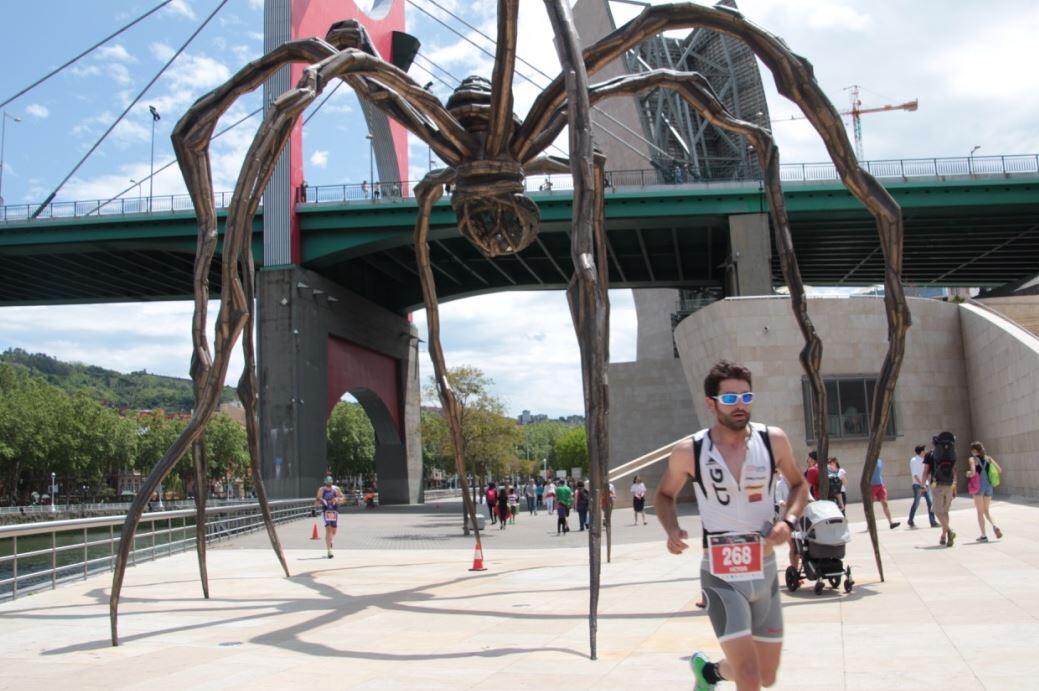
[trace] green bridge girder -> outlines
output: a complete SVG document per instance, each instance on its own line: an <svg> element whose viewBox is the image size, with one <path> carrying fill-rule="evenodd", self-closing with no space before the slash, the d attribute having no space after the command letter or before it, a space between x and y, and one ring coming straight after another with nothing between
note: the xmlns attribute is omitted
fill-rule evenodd
<svg viewBox="0 0 1039 691"><path fill-rule="evenodd" d="M192 212L93 217L0 224L0 305L184 299L190 297L197 229ZM902 208L906 224L904 279L910 285L994 287L1039 273L1039 176L883 181ZM765 198L756 182L622 188L607 195L606 208L611 287L699 287L720 285L729 251L728 216L768 211ZM300 205L302 264L386 308L403 312L421 305L412 239L417 205L412 198L376 201ZM570 275L569 238L572 199L569 192L532 193L542 213L542 230L537 241L518 255L488 260L459 235L448 200L438 203L431 217L431 253L439 293L444 300L503 290L565 288ZM883 281L883 259L871 217L838 182L786 184L784 190L799 262L806 282L817 285L872 285ZM255 263L263 267L261 217L253 220ZM219 265L214 265L209 276L214 295L219 291ZM782 283L777 259L773 260L773 283Z"/></svg>

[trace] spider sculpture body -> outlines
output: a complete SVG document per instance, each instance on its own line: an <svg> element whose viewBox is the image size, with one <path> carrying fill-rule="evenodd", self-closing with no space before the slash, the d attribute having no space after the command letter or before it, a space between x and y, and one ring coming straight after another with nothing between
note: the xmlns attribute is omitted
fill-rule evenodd
<svg viewBox="0 0 1039 691"><path fill-rule="evenodd" d="M606 375L609 313L604 222L604 160L592 148L590 107L602 99L658 88L673 89L715 126L743 135L753 145L763 172L777 248L795 316L807 341L800 358L817 397L819 453L826 456L825 392L819 370L822 348L808 315L780 185L778 152L768 130L730 116L702 75L658 69L589 86L588 76L645 39L670 29L702 27L741 38L773 73L780 92L798 104L823 138L844 183L875 217L887 266L885 286L891 343L873 402L873 425L863 482L868 482L887 421L909 321L900 281L902 229L900 209L883 188L857 165L839 115L815 81L810 63L791 52L782 40L746 21L738 12L683 2L649 7L631 21L582 52L566 0L545 0L563 71L541 94L522 122L511 112L519 0L498 0L497 52L492 80L468 77L444 105L405 73L377 56L360 24L347 20L333 25L324 39L292 40L242 68L227 83L198 100L180 120L171 138L198 218L192 370L198 404L189 425L148 476L124 523L110 600L112 644L117 645L118 602L129 551L147 499L181 456L192 449L198 479L206 476L201 442L205 425L215 410L234 344L241 336L246 363L238 389L245 410L254 482L273 546L288 575L270 515L258 463L257 385L252 330L254 295L250 234L252 217L296 119L333 80L344 80L363 98L395 119L430 146L447 166L430 172L414 189L418 203L415 245L429 328L428 341L436 382L455 445L455 460L466 508L475 527L475 508L465 485L460 412L448 381L439 332L438 306L427 241L430 211L448 183L453 185L452 203L461 233L489 257L518 252L531 243L538 230L538 206L523 194L525 176L548 172L571 172L574 182L572 248L574 271L567 295L581 353L591 474L590 571L590 657L596 658L596 642L602 491L606 484L608 456ZM228 212L222 257L222 288L213 353L204 332L209 288L207 278L218 240L207 144L219 117L243 94L253 90L278 69L290 63L307 63L298 85L271 103L244 162ZM202 497L198 498L198 549L204 596L208 597ZM569 126L570 161L541 153Z"/></svg>

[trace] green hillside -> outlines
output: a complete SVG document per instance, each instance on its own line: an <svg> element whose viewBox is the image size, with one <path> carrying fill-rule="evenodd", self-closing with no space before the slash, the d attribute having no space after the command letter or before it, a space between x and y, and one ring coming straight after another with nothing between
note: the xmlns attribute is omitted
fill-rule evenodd
<svg viewBox="0 0 1039 691"><path fill-rule="evenodd" d="M144 371L125 374L91 365L64 362L43 353L30 353L14 347L0 354L0 361L22 367L51 384L71 394L83 394L91 399L112 407L142 410L162 408L167 411L190 412L194 405L192 382L186 379L150 374ZM225 387L221 398L222 402L233 401L236 397L233 387Z"/></svg>

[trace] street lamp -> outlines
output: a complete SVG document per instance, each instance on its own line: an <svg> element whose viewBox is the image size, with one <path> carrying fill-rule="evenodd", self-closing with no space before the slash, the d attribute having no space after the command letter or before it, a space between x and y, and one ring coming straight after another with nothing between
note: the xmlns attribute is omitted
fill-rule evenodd
<svg viewBox="0 0 1039 691"><path fill-rule="evenodd" d="M50 512L55 514L56 510L55 502L56 488L56 473L52 472L51 475L51 490L50 494L51 498L51 505Z"/></svg>
<svg viewBox="0 0 1039 691"><path fill-rule="evenodd" d="M981 148L981 145L974 145L971 150L968 157L968 166L969 174L973 176L973 159L975 152Z"/></svg>
<svg viewBox="0 0 1039 691"><path fill-rule="evenodd" d="M17 123L21 122L21 119L3 111L2 114L0 129L0 206L4 206L4 199L2 193L2 189L4 165L4 150L6 131L6 122L8 118Z"/></svg>
<svg viewBox="0 0 1039 691"><path fill-rule="evenodd" d="M162 484L160 480L158 491L158 507L159 511L164 511L163 498L163 493L164 495Z"/></svg>
<svg viewBox="0 0 1039 691"><path fill-rule="evenodd" d="M427 144L428 160L428 165L427 172L432 171L433 163L432 151L431 144ZM424 85L423 89L428 92L432 93L433 81L429 81Z"/></svg>
<svg viewBox="0 0 1039 691"><path fill-rule="evenodd" d="M374 197L375 182L374 178L373 155L373 137L371 133L365 135L369 142L369 159L370 167L369 181L372 187L373 197Z"/></svg>
<svg viewBox="0 0 1039 691"><path fill-rule="evenodd" d="M159 114L154 106L149 105L149 110L152 116L151 139L151 158L149 182L149 198L148 211L150 212L152 207L153 189L154 165L154 149L155 127L155 123L161 119Z"/></svg>

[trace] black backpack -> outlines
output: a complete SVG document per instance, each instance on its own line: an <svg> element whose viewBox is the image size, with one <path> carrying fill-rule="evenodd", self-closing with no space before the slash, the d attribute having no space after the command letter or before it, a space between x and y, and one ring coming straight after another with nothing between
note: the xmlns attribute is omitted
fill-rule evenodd
<svg viewBox="0 0 1039 691"><path fill-rule="evenodd" d="M956 461L955 436L950 432L941 432L932 439L934 447L930 454L932 462L932 473L936 484L951 485L954 481L954 473Z"/></svg>
<svg viewBox="0 0 1039 691"><path fill-rule="evenodd" d="M834 499L840 496L842 492L843 486L838 471L828 473L829 488L828 486L828 499Z"/></svg>

